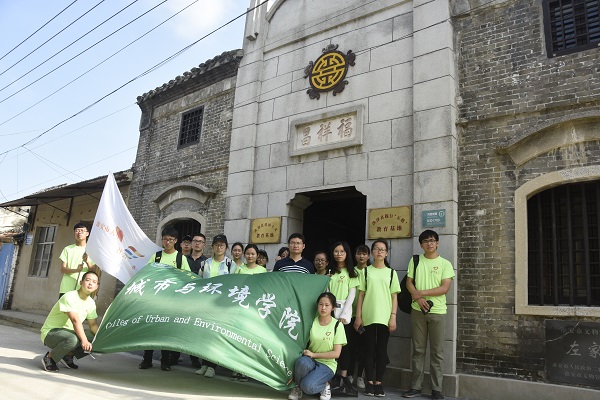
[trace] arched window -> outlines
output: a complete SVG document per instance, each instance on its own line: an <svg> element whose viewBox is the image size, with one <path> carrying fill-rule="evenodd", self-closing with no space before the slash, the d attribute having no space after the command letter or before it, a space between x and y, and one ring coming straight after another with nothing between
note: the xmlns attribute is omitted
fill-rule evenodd
<svg viewBox="0 0 600 400"><path fill-rule="evenodd" d="M543 306L600 306L600 180L587 182L566 184L548 189L534 195L527 201L528 273L528 304Z"/></svg>

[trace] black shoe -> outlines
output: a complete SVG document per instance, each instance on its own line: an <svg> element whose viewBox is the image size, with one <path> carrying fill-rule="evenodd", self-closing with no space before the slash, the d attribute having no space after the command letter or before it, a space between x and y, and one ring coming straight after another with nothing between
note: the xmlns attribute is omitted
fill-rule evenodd
<svg viewBox="0 0 600 400"><path fill-rule="evenodd" d="M43 369L49 372L58 372L59 368L51 357L49 357L49 352L48 352L43 356L42 361Z"/></svg>
<svg viewBox="0 0 600 400"><path fill-rule="evenodd" d="M411 398L416 397L421 395L421 390L413 389L408 390L410 391L405 392L402 396L402 397L407 398Z"/></svg>
<svg viewBox="0 0 600 400"><path fill-rule="evenodd" d="M364 395L367 396L374 396L374 385L371 383L367 383L369 382L365 383Z"/></svg>
<svg viewBox="0 0 600 400"><path fill-rule="evenodd" d="M148 369L152 367L152 361L150 360L143 360L139 365L139 369Z"/></svg>
<svg viewBox="0 0 600 400"><path fill-rule="evenodd" d="M330 388L333 392L334 391L342 386L342 376L337 374L331 379L330 384Z"/></svg>
<svg viewBox="0 0 600 400"><path fill-rule="evenodd" d="M170 365L166 364L161 364L161 370L164 371L171 371Z"/></svg>
<svg viewBox="0 0 600 400"><path fill-rule="evenodd" d="M432 390L431 397L432 395L432 399L443 400L444 398L444 397L441 393L441 392L436 390Z"/></svg>
<svg viewBox="0 0 600 400"><path fill-rule="evenodd" d="M74 358L73 356L65 355L60 361L63 365L70 369L78 369L79 367L74 362Z"/></svg>
<svg viewBox="0 0 600 400"><path fill-rule="evenodd" d="M374 385L374 396L379 397L385 397L382 384L378 384Z"/></svg>

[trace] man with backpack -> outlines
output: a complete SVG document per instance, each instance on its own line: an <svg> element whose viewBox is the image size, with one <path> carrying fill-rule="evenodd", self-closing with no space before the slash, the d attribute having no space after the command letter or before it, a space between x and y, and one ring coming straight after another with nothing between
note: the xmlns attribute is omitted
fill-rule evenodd
<svg viewBox="0 0 600 400"><path fill-rule="evenodd" d="M176 229L172 227L166 227L161 231L163 250L158 252L150 258L149 263L153 263L154 262L171 266L180 269L190 271L187 258L180 253L174 248L177 241L178 233ZM161 369L164 371L171 371L170 367L173 363L172 358L176 357L179 358L177 353L173 354L174 352L166 350L161 350ZM139 365L139 369L147 369L152 367L152 362L153 350L145 350L144 353L143 360Z"/></svg>
<svg viewBox="0 0 600 400"><path fill-rule="evenodd" d="M406 286L412 297L411 329L413 354L412 355L412 364L413 376L411 382L411 389L403 394L404 398L420 397L424 373L424 364L428 337L430 344L430 368L432 395L432 399L445 399L441 392L442 388L444 348L444 331L447 308L446 303L446 297L455 274L451 263L438 255L439 236L434 230L425 230L419 237L419 243L425 254L419 256L416 274L413 259L409 262Z"/></svg>

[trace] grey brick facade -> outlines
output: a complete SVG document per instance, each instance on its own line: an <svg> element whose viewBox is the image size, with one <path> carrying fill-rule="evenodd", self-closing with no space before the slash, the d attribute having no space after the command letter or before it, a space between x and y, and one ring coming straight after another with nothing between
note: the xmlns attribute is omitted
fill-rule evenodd
<svg viewBox="0 0 600 400"><path fill-rule="evenodd" d="M203 232L209 238L223 231L227 179L232 118L237 70L241 57L241 51L235 50L221 54L158 88L137 98L142 112L140 127L140 136L131 189L130 209L133 216L148 236L158 240L160 231L164 226L182 219L193 219L201 223ZM183 113L201 107L205 107L200 142L179 148L178 141Z"/></svg>
<svg viewBox="0 0 600 400"><path fill-rule="evenodd" d="M538 382L548 382L544 368L544 319L567 317L572 320L600 321L597 311L550 308L536 312L520 300L524 290L518 285L527 278L526 235L520 228L523 221L518 212L526 212L518 203L521 189L527 197L552 186L577 181L599 179L597 168L600 163L600 142L598 134L586 134L586 126L597 133L600 129L600 82L599 69L600 53L596 48L550 59L546 54L541 1L515 0L464 8L454 16L457 37L460 106L458 110L459 156L458 162L459 220L458 255L461 279L458 288L458 328L457 369L460 373L491 376ZM543 181L557 171L572 176L561 181ZM533 184L535 189L524 189Z"/></svg>

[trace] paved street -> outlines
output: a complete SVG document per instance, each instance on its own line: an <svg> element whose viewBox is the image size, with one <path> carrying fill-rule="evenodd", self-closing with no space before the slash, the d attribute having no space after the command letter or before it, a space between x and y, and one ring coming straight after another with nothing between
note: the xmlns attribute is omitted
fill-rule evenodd
<svg viewBox="0 0 600 400"><path fill-rule="evenodd" d="M251 381L244 383L231 381L224 373L212 379L196 376L187 355L182 355L183 363L168 372L161 371L158 362L149 370L138 369L141 356L127 353L101 354L94 355L95 359L87 357L76 363L81 367L77 370L71 370L61 366L59 373L50 373L43 370L41 360L42 356L47 350L40 341L38 328L22 326L0 319L0 381L2 385L0 399L73 399L82 398L86 400L101 399L221 399L225 398L248 399L287 399L287 392L280 392L260 383ZM386 399L400 399L400 391L386 387ZM368 398L360 393L359 398ZM310 400L316 397L304 396Z"/></svg>

